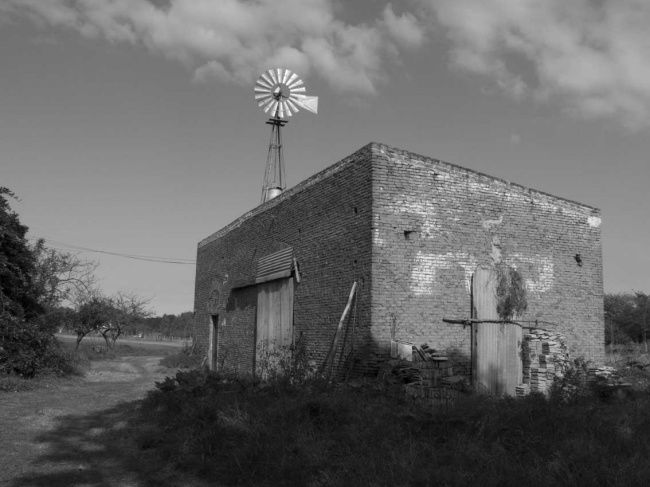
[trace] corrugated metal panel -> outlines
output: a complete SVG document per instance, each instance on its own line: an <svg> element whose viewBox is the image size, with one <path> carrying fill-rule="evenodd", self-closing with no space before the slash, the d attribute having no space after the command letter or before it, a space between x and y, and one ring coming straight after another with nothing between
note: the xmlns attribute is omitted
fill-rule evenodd
<svg viewBox="0 0 650 487"><path fill-rule="evenodd" d="M261 258L259 259L255 278L255 282L259 283L291 276L293 261L293 248L288 247L279 251Z"/></svg>

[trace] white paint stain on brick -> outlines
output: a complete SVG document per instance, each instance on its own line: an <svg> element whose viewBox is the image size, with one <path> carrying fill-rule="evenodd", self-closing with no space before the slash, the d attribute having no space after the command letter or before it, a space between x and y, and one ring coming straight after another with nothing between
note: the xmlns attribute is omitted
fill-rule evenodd
<svg viewBox="0 0 650 487"><path fill-rule="evenodd" d="M593 228L599 228L601 224L601 218L598 216L589 216L587 220L588 225Z"/></svg>
<svg viewBox="0 0 650 487"><path fill-rule="evenodd" d="M412 292L417 296L430 295L434 294L436 275L438 271L453 268L459 266L463 268L465 285L468 293L471 287L471 280L473 273L477 266L477 262L474 256L464 252L450 252L443 254L419 252L415 256L411 270L411 278L410 287Z"/></svg>
<svg viewBox="0 0 650 487"><path fill-rule="evenodd" d="M482 225L484 229L488 230L495 226L501 225L503 222L503 215L500 215L499 219L485 220L482 221Z"/></svg>
<svg viewBox="0 0 650 487"><path fill-rule="evenodd" d="M379 228L375 228L372 230L373 240L373 244L378 247L383 247L384 245L384 239L380 236L380 232Z"/></svg>
<svg viewBox="0 0 650 487"><path fill-rule="evenodd" d="M462 267L464 272L464 283L468 293L471 288L471 280L478 264L477 259L471 254L464 252L450 252L442 254L422 252L416 254L411 268L410 283L410 289L417 296L434 295L437 275L440 271L454 268L458 266ZM551 257L538 255L526 256L516 254L507 260L508 264L516 268L526 264L533 269L532 274L524 275L526 290L535 295L539 295L550 290L554 281L554 264Z"/></svg>
<svg viewBox="0 0 650 487"><path fill-rule="evenodd" d="M552 257L548 256L535 255L531 256L525 256L518 254L514 254L511 258L507 259L507 263L515 268L520 267L522 263L529 264L533 269L533 275L526 275L522 272L524 278L526 289L533 294L539 295L550 290L554 281L554 265Z"/></svg>

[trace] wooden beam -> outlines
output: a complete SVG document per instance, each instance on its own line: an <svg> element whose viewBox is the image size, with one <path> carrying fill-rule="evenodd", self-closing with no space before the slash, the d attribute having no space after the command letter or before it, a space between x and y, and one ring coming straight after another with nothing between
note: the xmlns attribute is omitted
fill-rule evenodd
<svg viewBox="0 0 650 487"><path fill-rule="evenodd" d="M323 364L323 371L326 372L326 376L328 380L330 378L334 360L334 356L336 355L336 350L345 321L349 313L356 290L357 286L357 282L355 281L352 286L347 303L345 307L339 322L330 348Z"/></svg>

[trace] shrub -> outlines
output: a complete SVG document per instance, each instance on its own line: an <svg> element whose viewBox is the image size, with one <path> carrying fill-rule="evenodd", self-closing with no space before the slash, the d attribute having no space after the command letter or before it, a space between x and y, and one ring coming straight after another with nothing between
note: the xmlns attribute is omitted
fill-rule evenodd
<svg viewBox="0 0 650 487"><path fill-rule="evenodd" d="M60 348L54 336L49 332L44 330L37 324L25 321L17 317L4 313L0 318L0 373L11 374L27 378L32 378L38 373L54 373L60 375L75 373L79 370L75 355L64 351Z"/></svg>
<svg viewBox="0 0 650 487"><path fill-rule="evenodd" d="M225 485L475 485L535 485L551 483L559 485L643 485L650 474L646 459L650 452L650 397L644 396L613 405L591 396L567 403L549 400L538 394L521 399L471 396L458 402L455 408L437 411L382 394L372 382L357 388L306 381L300 388L285 384L274 388L201 370L182 372L162 382L150 393L140 411L141 434L138 439L139 447L157 455L166 463Z"/></svg>
<svg viewBox="0 0 650 487"><path fill-rule="evenodd" d="M181 351L175 354L164 357L160 362L161 365L170 368L180 368L191 369L200 367L204 357L194 352L193 347L185 346Z"/></svg>

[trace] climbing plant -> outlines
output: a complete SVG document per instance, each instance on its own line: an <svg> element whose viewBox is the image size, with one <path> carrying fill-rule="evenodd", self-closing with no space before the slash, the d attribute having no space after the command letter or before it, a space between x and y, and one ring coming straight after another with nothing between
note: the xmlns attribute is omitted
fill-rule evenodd
<svg viewBox="0 0 650 487"><path fill-rule="evenodd" d="M512 319L516 315L521 315L527 308L527 302L525 284L521 275L514 267L504 264L496 265L497 277L497 311L501 319L508 320Z"/></svg>

